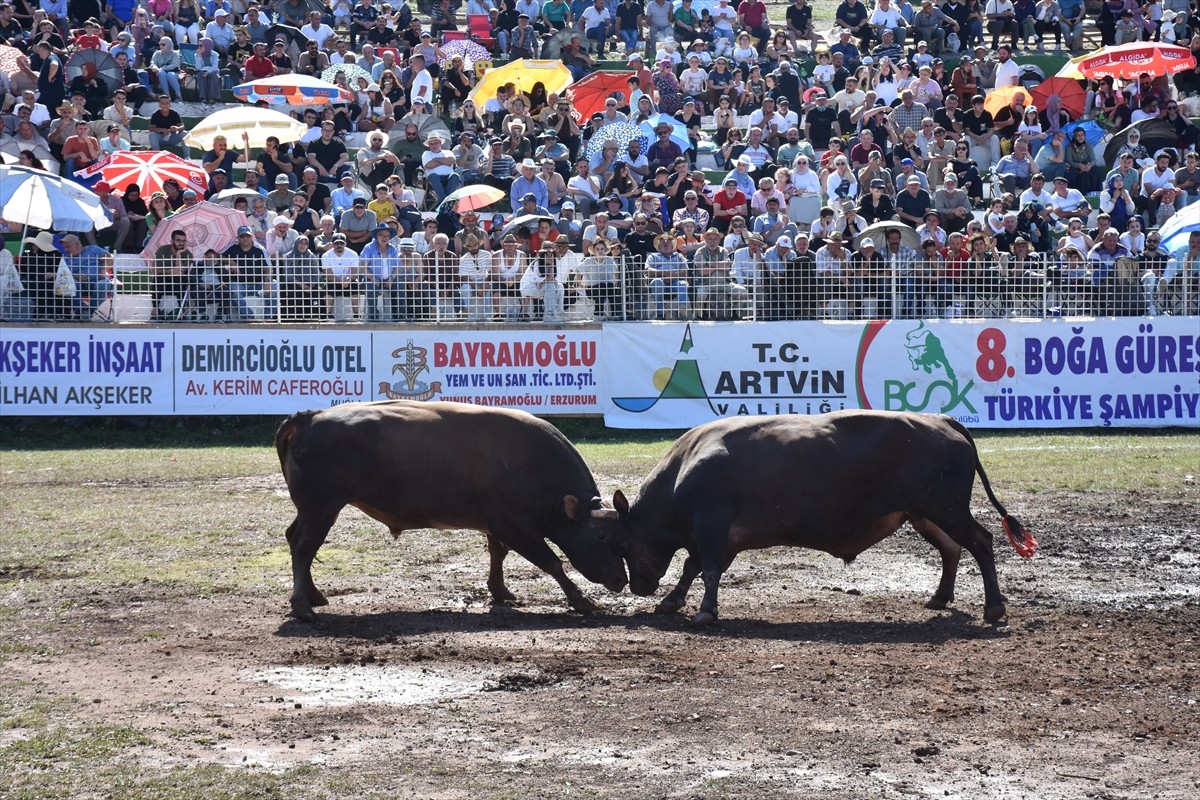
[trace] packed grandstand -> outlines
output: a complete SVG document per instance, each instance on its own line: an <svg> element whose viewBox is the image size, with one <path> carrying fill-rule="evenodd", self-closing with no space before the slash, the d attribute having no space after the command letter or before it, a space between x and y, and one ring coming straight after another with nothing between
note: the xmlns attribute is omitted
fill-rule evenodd
<svg viewBox="0 0 1200 800"><path fill-rule="evenodd" d="M8 321L113 320L121 297L144 297L140 319L168 321L506 322L671 319L771 320L1197 314L1200 304L1200 170L1190 104L1199 91L1200 15L1185 0L1052 0L842 1L820 30L806 0L769 8L760 0L500 0L435 0L432 5L343 0L232 0L18 0L0 5L1 169L0 318ZM100 208L95 224L68 224L68 210Z"/></svg>

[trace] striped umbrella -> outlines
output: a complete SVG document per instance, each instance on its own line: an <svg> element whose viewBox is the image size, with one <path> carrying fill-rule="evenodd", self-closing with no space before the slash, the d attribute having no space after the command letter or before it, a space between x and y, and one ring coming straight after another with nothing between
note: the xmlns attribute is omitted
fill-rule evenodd
<svg viewBox="0 0 1200 800"><path fill-rule="evenodd" d="M348 102L354 99L354 95L349 92L320 79L300 74L283 74L253 81L235 86L233 92L235 97L249 103L264 101L273 105L310 106L342 101Z"/></svg>
<svg viewBox="0 0 1200 800"><path fill-rule="evenodd" d="M172 179L183 189L192 189L201 195L208 187L208 178L204 170L192 163L166 151L122 151L110 155L90 166L76 172L76 176L86 180L99 176L117 191L122 193L129 184L138 185L144 198L163 189L163 183Z"/></svg>
<svg viewBox="0 0 1200 800"><path fill-rule="evenodd" d="M109 227L112 222L98 195L74 182L45 171L23 166L0 164L0 218L34 227L59 231L87 231Z"/></svg>
<svg viewBox="0 0 1200 800"><path fill-rule="evenodd" d="M212 149L214 137L224 136L231 141L241 141L243 132L249 135L250 146L260 148L265 146L267 137L274 136L282 143L298 141L308 130L307 126L287 114L269 109L257 107L234 107L223 109L207 116L190 131L186 139L187 145Z"/></svg>
<svg viewBox="0 0 1200 800"><path fill-rule="evenodd" d="M454 56L462 57L465 71L472 72L475 61L486 60L491 60L492 56L485 47L473 41L463 39L450 41L441 46L443 57L438 59L438 63L448 63Z"/></svg>
<svg viewBox="0 0 1200 800"><path fill-rule="evenodd" d="M630 123L614 123L603 127L593 135L587 145L585 152L588 157L592 157L600 153L606 140L613 140L617 143L618 153L625 153L628 144L635 139L640 139L643 153L649 149L650 140L638 126Z"/></svg>

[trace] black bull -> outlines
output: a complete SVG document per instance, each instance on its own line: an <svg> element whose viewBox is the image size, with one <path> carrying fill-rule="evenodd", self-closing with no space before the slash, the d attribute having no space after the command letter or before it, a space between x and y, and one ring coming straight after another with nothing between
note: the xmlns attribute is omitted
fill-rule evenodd
<svg viewBox="0 0 1200 800"><path fill-rule="evenodd" d="M992 491L968 430L949 417L900 413L847 411L813 417L730 418L702 425L681 436L653 470L632 505L619 490L613 500L621 521L618 544L628 563L631 590L642 597L654 593L675 552L683 548L688 553L678 585L659 605L659 612L677 612L698 574L706 589L695 623L708 623L717 617L718 581L739 551L783 545L809 547L850 561L908 522L942 554L942 577L927 607L943 608L953 600L956 572L962 548L968 550L980 566L985 592L985 620L995 622L1006 614L996 574L991 533L971 516L970 501L976 471L1018 554L1030 557L1038 545L1015 517L1009 516Z"/></svg>
<svg viewBox="0 0 1200 800"><path fill-rule="evenodd" d="M545 541L551 540L586 578L619 592L626 583L624 564L612 545L617 523L615 511L601 507L599 492L591 472L571 443L553 426L526 413L445 402L388 401L345 405L295 414L282 423L276 435L276 445L286 483L298 513L286 532L292 559L293 589L291 604L296 618L314 620L313 607L328 604L312 580L311 563L343 507L352 505L388 526L394 536L413 528L474 529L486 533L491 566L487 585L495 603L511 603L516 599L503 583L502 561L512 549L555 578L575 610L590 611L595 607L565 574L561 562Z"/></svg>

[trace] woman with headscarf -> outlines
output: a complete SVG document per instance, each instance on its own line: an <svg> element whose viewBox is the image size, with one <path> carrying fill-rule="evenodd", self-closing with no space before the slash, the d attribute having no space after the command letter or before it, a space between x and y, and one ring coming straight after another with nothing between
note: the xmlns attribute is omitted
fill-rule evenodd
<svg viewBox="0 0 1200 800"><path fill-rule="evenodd" d="M1077 128L1074 133L1066 150L1066 162L1068 169L1067 176L1070 180L1071 186L1085 195L1099 190L1102 180L1093 149L1086 139L1086 132L1081 128Z"/></svg>
<svg viewBox="0 0 1200 800"><path fill-rule="evenodd" d="M1102 212L1109 214L1111 227L1122 233L1126 230L1130 217L1136 213L1136 206L1133 199L1125 185L1124 178L1119 174L1115 174L1108 180L1105 188L1100 197L1100 208Z"/></svg>
<svg viewBox="0 0 1200 800"><path fill-rule="evenodd" d="M220 69L220 55L214 48L214 42L210 37L205 37L200 40L199 47L195 55L195 78L201 103L220 103L222 83Z"/></svg>
<svg viewBox="0 0 1200 800"><path fill-rule="evenodd" d="M1055 132L1071 122L1071 114L1061 107L1061 97L1057 94L1051 94L1046 101L1045 108L1040 112L1039 117L1043 131L1048 137Z"/></svg>
<svg viewBox="0 0 1200 800"><path fill-rule="evenodd" d="M181 56L174 48L173 39L164 36L159 39L159 48L150 61L157 72L158 79L161 92L169 96L179 102L183 101L179 75L182 64Z"/></svg>
<svg viewBox="0 0 1200 800"><path fill-rule="evenodd" d="M673 62L668 58L664 58L659 63L659 71L654 74L654 84L658 93L660 113L673 115L682 109L682 98L679 85L673 72Z"/></svg>

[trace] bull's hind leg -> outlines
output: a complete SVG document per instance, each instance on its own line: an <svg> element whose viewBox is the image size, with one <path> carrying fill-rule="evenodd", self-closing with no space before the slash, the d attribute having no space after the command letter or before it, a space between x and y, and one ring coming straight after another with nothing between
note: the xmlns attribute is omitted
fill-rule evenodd
<svg viewBox="0 0 1200 800"><path fill-rule="evenodd" d="M954 541L939 527L927 519L918 517L909 520L916 531L940 553L942 562L942 574L937 590L926 604L926 608L944 610L954 599L954 591L957 571L962 549L960 545Z"/></svg>
<svg viewBox="0 0 1200 800"><path fill-rule="evenodd" d="M517 598L505 585L503 573L503 562L509 551L506 546L489 533L486 537L490 561L490 567L487 585L492 598L493 605L517 606L518 602Z"/></svg>
<svg viewBox="0 0 1200 800"><path fill-rule="evenodd" d="M312 578L311 566L318 550L325 540L330 529L336 520L340 509L329 511L300 511L288 529L286 536L291 553L293 580L293 590L290 601L294 616L303 621L316 621L312 606L323 606L328 604L327 598L316 588Z"/></svg>
<svg viewBox="0 0 1200 800"><path fill-rule="evenodd" d="M984 586L985 600L984 619L988 622L999 622L1006 614L1005 599L1000 590L995 565L992 534L967 511L956 520L957 524L952 524L945 520L937 520L938 526L955 542L970 552L979 566Z"/></svg>

